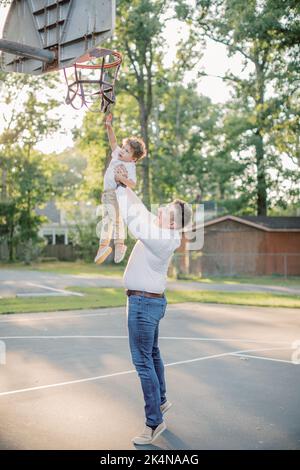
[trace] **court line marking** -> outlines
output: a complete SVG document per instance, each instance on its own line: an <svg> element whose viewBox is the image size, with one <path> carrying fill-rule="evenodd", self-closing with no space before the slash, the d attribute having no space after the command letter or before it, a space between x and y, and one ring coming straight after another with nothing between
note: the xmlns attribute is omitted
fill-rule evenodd
<svg viewBox="0 0 300 470"><path fill-rule="evenodd" d="M72 315L67 315L61 316L56 312L58 311L53 311L53 316L34 318L13 318L5 320L0 319L0 324L3 323L29 322L34 321L56 320L61 319L67 319L78 318L76 317L83 319L84 317L97 316L108 316L117 314L122 313L118 311L116 312L93 313L86 313L84 314L80 312L80 313ZM1 314L4 316L6 315L9 316L13 316L18 315L18 314ZM29 315L34 315L34 314L38 315L39 313L30 312ZM22 314L19 314L19 315L26 315L26 313ZM112 307L115 308L122 308L120 307Z"/></svg>
<svg viewBox="0 0 300 470"><path fill-rule="evenodd" d="M107 378L130 374L136 372L136 369L129 370L120 372L93 377L58 383L39 386L22 389L18 389L4 392L0 392L0 397L40 390L81 383L95 381ZM165 367L203 361L210 359L214 359L222 357L231 356L238 354L250 352L256 352L278 350L282 350L293 349L291 348L265 348L261 349L251 349L234 351L207 356L202 356L197 358L165 364Z"/></svg>
<svg viewBox="0 0 300 470"><path fill-rule="evenodd" d="M111 307L110 310L112 309L116 310L114 312L94 313L84 313L85 309L78 310L74 309L73 311L78 313L60 316L60 312L56 310L52 311L53 315L45 317L40 316L44 314L48 314L51 312L36 312L18 313L12 314L6 313L0 314L0 323L12 323L21 322L42 321L49 320L66 319L70 319L78 317L82 319L86 317L101 316L107 316L111 315L124 314L126 306L124 305L117 307ZM168 309L177 311L178 305L180 305L182 309L186 306L193 305L194 308L196 303L188 302L182 303L168 304ZM39 315L39 317L25 318L18 318L17 315L21 316L30 315ZM245 307L245 306L231 305L231 307ZM15 317L8 319L2 319L1 317ZM110 307L104 307L99 309L107 310ZM257 307L251 306L246 306L246 307L252 309ZM212 304L206 304L206 306L210 306ZM267 306L262 308L268 308Z"/></svg>
<svg viewBox="0 0 300 470"><path fill-rule="evenodd" d="M59 336L45 335L41 335L39 336L14 336L0 337L1 340L18 339L83 339L128 339L128 336L119 336L111 335L113 336L105 335L107 336L99 335L77 335L69 336L71 335L62 336L64 335Z"/></svg>
<svg viewBox="0 0 300 470"><path fill-rule="evenodd" d="M295 365L299 365L297 364L296 364L291 361L281 359L265 357L263 356L257 356L249 354L237 353L231 355L233 356L240 357L244 357L258 359L265 360L269 361L286 363Z"/></svg>
<svg viewBox="0 0 300 470"><path fill-rule="evenodd" d="M37 335L33 336L1 336L0 340L19 339L128 339L128 336L120 335L57 335ZM291 341L277 341L253 340L234 338L222 338L224 339L217 338L195 337L177 337L173 336L169 337L161 336L158 338L161 340L177 340L196 341L227 342L241 342L259 344L291 344Z"/></svg>
<svg viewBox="0 0 300 470"><path fill-rule="evenodd" d="M275 351L273 350L288 350L292 349L291 347L287 348L281 348L283 347L279 348L269 348L251 349L236 351L228 352L210 356L203 356L199 358L192 359L180 361L172 363L166 364L166 366L169 366L178 365L196 362L206 359L218 358L221 357L232 356L238 354L250 352Z"/></svg>
<svg viewBox="0 0 300 470"><path fill-rule="evenodd" d="M58 289L47 286L40 284L29 282L26 283L26 284L31 286L38 287L43 289L52 291L57 292L63 293L68 295L72 295L82 297L84 296L84 294L72 291L68 291L60 289Z"/></svg>

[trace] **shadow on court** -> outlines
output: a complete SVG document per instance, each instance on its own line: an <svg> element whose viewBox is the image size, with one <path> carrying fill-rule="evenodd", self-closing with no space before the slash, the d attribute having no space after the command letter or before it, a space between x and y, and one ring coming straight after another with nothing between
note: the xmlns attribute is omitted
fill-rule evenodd
<svg viewBox="0 0 300 470"><path fill-rule="evenodd" d="M125 307L84 311L4 315L0 319L0 340L6 345L6 364L1 365L0 392L0 449L7 449L265 449L300 449L300 411L298 366L292 363L295 343L300 337L299 310L188 303L169 306L160 327L160 348L165 364L168 398L174 405L165 416L167 429L152 446L134 446L130 439L142 430L144 423L144 404L139 380L131 361L128 343Z"/></svg>

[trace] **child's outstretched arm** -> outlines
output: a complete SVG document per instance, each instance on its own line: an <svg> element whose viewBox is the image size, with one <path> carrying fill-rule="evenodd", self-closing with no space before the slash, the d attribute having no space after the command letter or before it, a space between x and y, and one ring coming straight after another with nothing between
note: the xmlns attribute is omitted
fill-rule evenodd
<svg viewBox="0 0 300 470"><path fill-rule="evenodd" d="M112 126L112 119L113 117L111 113L110 113L106 116L105 121L105 126L106 128L112 152L113 151L117 148L117 143L116 139Z"/></svg>

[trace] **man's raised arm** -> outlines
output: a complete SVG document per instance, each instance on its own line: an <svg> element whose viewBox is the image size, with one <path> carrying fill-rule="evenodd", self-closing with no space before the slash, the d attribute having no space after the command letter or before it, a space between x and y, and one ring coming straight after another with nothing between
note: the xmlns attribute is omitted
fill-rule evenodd
<svg viewBox="0 0 300 470"><path fill-rule="evenodd" d="M130 188L119 186L116 191L117 198L121 215L133 236L137 239L142 241L153 254L159 256L163 253L167 256L172 244L170 244L171 236L166 238L166 230L164 236L154 221L156 218L154 214L147 210L147 209L139 197Z"/></svg>
<svg viewBox="0 0 300 470"><path fill-rule="evenodd" d="M124 221L135 238L139 239L143 238L147 235L149 236L150 227L154 216L147 209L139 197L130 188L126 187L119 186L116 191L117 198L119 206L120 212L124 220Z"/></svg>

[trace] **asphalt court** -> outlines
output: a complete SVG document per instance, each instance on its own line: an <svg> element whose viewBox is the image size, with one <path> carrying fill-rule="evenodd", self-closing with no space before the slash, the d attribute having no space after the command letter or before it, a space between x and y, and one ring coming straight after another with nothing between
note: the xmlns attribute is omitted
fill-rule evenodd
<svg viewBox="0 0 300 470"><path fill-rule="evenodd" d="M124 288L121 276L107 276L104 274L62 274L23 269L6 269L0 268L0 298L12 297L68 296L70 295L81 296L82 294L72 291L72 287L95 287ZM229 283L180 281L168 280L168 288L172 290L211 290L241 292L260 292L284 294L296 295L300 295L300 290L298 286L280 285L275 285L237 284L233 282Z"/></svg>
<svg viewBox="0 0 300 470"><path fill-rule="evenodd" d="M185 303L168 305L165 316L160 325L160 349L165 364L168 398L174 405L165 416L167 429L149 449L300 449L300 366L300 327L299 310L210 304ZM131 362L128 341L125 307L93 310L29 314L2 315L0 319L0 335L2 360L5 352L5 364L0 364L0 449L135 449L144 448L132 445L131 438L142 430L144 423L144 406L139 379Z"/></svg>

